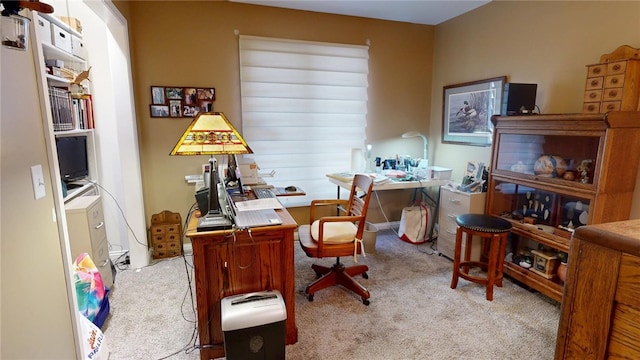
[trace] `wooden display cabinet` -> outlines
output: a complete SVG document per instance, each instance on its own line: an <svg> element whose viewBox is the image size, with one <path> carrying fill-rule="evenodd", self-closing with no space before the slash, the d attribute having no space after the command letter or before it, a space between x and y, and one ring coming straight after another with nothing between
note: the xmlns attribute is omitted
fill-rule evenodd
<svg viewBox="0 0 640 360"><path fill-rule="evenodd" d="M493 116L492 121L495 127L491 167L485 213L500 216L510 221L513 227L507 253L512 252L514 256L529 251L542 249L547 252L570 252L571 232L563 231L561 227L573 229L583 225L625 220L629 217L640 157L640 113L628 111L597 114L532 115L524 116ZM558 301L562 299L563 285L555 276L545 277L505 259L505 274L524 284ZM545 160L554 166L545 169L540 165L545 162L538 160Z"/></svg>

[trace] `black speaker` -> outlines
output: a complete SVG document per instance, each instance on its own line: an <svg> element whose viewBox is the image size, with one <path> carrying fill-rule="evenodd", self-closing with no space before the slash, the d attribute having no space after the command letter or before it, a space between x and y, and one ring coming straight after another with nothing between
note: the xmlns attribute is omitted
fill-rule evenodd
<svg viewBox="0 0 640 360"><path fill-rule="evenodd" d="M201 214L204 215L208 213L209 209L209 189L208 187L204 187L197 191L195 195L196 200Z"/></svg>
<svg viewBox="0 0 640 360"><path fill-rule="evenodd" d="M535 107L537 84L513 83L505 83L503 93L501 115L504 116L529 114L533 113Z"/></svg>

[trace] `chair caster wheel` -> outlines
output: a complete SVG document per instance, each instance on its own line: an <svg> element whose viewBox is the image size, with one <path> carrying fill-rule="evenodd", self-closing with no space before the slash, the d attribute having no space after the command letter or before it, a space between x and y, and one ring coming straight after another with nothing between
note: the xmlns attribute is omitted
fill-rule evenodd
<svg viewBox="0 0 640 360"><path fill-rule="evenodd" d="M368 306L369 304L370 306L370 301L367 299L363 299L362 301L364 305Z"/></svg>
<svg viewBox="0 0 640 360"><path fill-rule="evenodd" d="M314 298L314 295L310 294L312 295L308 295L307 298L309 302L313 302Z"/></svg>
<svg viewBox="0 0 640 360"><path fill-rule="evenodd" d="M364 279L368 279L369 277L367 273L366 272L362 274L362 276Z"/></svg>

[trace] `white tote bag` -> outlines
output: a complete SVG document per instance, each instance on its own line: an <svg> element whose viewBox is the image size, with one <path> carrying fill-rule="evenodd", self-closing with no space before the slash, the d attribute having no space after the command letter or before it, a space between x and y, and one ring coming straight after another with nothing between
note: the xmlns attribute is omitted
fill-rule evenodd
<svg viewBox="0 0 640 360"><path fill-rule="evenodd" d="M401 240L415 244L419 244L428 241L427 237L429 226L429 211L427 207L424 203L417 206L407 207L403 209L399 230L399 236Z"/></svg>

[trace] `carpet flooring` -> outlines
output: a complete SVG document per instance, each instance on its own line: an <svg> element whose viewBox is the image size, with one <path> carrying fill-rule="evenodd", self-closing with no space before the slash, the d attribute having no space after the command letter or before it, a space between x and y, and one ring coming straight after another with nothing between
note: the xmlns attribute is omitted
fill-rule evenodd
<svg viewBox="0 0 640 360"><path fill-rule="evenodd" d="M359 258L359 262L369 265L369 279L357 279L371 291L371 305L365 306L358 297L338 286L317 292L312 303L303 295L304 287L316 277L310 267L315 260L306 257L296 242L295 247L296 295L296 322L299 334L297 343L286 347L286 359L553 359L560 310L558 303L538 293L529 291L505 278L504 287L494 289L494 301L486 301L484 287L461 279L456 290L450 288L452 261L433 254L428 244L418 246L400 241L392 229L378 232L375 253ZM112 359L199 359L199 353L194 308L195 288L192 282L192 259L189 255L156 262L144 269L119 271L110 296L111 314L103 328ZM325 259L319 262L329 265L336 259ZM347 266L354 259L342 258Z"/></svg>

